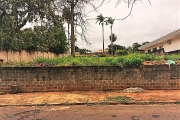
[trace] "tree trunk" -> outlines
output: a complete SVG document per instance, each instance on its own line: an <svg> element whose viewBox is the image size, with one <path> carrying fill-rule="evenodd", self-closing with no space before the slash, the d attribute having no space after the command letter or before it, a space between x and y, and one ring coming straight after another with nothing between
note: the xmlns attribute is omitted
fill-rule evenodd
<svg viewBox="0 0 180 120"><path fill-rule="evenodd" d="M70 40L69 27L69 21L68 23L68 49L70 52Z"/></svg>
<svg viewBox="0 0 180 120"><path fill-rule="evenodd" d="M104 27L102 23L102 31L103 43L103 54L104 52Z"/></svg>
<svg viewBox="0 0 180 120"><path fill-rule="evenodd" d="M71 6L71 56L74 57L75 57L75 42L74 29L74 1L72 1Z"/></svg>
<svg viewBox="0 0 180 120"><path fill-rule="evenodd" d="M112 30L112 26L110 27L111 29L111 54L113 57L113 41Z"/></svg>
<svg viewBox="0 0 180 120"><path fill-rule="evenodd" d="M2 20L5 15L6 15L6 11L2 8L0 8L0 9L2 12L0 15L0 28L2 28L3 24L3 20Z"/></svg>

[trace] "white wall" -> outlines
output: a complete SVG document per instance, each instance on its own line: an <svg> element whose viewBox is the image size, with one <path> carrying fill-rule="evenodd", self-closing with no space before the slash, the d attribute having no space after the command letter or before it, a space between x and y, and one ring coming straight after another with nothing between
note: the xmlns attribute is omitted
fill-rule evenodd
<svg viewBox="0 0 180 120"><path fill-rule="evenodd" d="M168 44L166 41L163 45L165 52L175 51L176 50L180 50L180 35L179 37L171 40L171 44Z"/></svg>
<svg viewBox="0 0 180 120"><path fill-rule="evenodd" d="M147 53L150 48L152 52L153 47L154 48L157 48L158 51L160 45L161 46L162 45L165 51L165 52L169 52L173 51L180 50L180 36L179 36L173 39L171 39L171 44L169 44L167 43L168 39L166 42L160 44L154 45L154 46L149 48L145 50L145 53Z"/></svg>

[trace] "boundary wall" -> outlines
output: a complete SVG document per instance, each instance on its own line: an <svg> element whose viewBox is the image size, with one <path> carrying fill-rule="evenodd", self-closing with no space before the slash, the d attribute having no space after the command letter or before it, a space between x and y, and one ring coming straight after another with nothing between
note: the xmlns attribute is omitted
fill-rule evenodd
<svg viewBox="0 0 180 120"><path fill-rule="evenodd" d="M131 87L139 87L148 90L167 90L169 89L180 90L180 65L171 65L170 67L167 65L161 65L155 66L127 66L123 67L115 66L77 66L55 67L0 67L0 92L4 92L9 93L13 92L14 89L17 92L31 92L64 91L101 91L118 90L122 90Z"/></svg>

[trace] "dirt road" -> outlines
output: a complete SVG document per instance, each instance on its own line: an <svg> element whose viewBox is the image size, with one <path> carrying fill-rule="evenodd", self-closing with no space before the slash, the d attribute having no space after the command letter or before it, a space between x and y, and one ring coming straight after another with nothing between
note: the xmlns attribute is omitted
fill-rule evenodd
<svg viewBox="0 0 180 120"><path fill-rule="evenodd" d="M0 120L180 120L180 105L174 105L170 104L172 105L127 105L129 106L124 105L108 106L107 105L101 106L56 106L30 107L0 107Z"/></svg>

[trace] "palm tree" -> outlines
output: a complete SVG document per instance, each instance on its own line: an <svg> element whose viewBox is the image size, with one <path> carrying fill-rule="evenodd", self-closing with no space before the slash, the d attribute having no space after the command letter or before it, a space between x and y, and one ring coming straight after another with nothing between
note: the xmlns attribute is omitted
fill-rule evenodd
<svg viewBox="0 0 180 120"><path fill-rule="evenodd" d="M104 52L104 22L107 26L107 21L105 19L107 18L105 17L101 14L97 16L96 19L96 24L98 21L99 25L102 25L102 30L103 44L103 54Z"/></svg>
<svg viewBox="0 0 180 120"><path fill-rule="evenodd" d="M113 17L108 17L107 22L109 25L110 23L111 35L111 39L110 38L111 42L111 55L113 55L113 42L112 39L113 40L112 36L113 37L112 33L113 35L112 30L112 29L115 19L111 18Z"/></svg>

